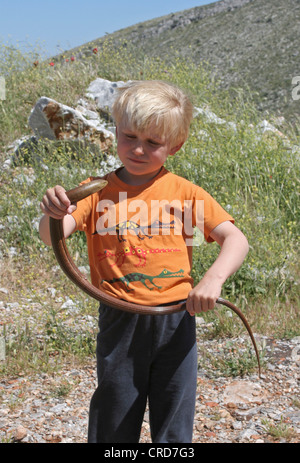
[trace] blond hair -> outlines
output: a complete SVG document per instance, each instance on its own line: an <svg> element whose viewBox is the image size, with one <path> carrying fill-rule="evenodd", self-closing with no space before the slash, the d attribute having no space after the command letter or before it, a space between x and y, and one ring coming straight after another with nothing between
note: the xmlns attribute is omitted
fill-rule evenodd
<svg viewBox="0 0 300 463"><path fill-rule="evenodd" d="M185 142L188 136L190 124L193 117L193 106L188 96L179 88L171 84L158 80L132 81L118 89L118 94L114 102L112 109L112 114L117 127L121 122L140 132L145 132L148 128L155 129L159 136L163 137L174 146L180 143Z"/></svg>

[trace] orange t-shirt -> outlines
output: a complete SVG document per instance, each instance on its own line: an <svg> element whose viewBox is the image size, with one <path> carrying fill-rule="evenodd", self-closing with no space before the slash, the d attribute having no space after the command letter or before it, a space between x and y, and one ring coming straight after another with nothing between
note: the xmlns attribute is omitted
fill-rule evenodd
<svg viewBox="0 0 300 463"><path fill-rule="evenodd" d="M193 286L193 280L190 274L192 265L192 250L193 226L200 228L206 241L212 241L209 235L216 226L225 221L234 222L233 218L204 190L181 177L171 173L163 167L158 175L148 183L140 186L127 185L118 178L116 171L102 177L109 182L104 189L79 202L76 211L72 214L76 222L76 229L86 232L92 284L114 297L138 304L154 306L186 299ZM94 179L92 177L81 183L85 183Z"/></svg>

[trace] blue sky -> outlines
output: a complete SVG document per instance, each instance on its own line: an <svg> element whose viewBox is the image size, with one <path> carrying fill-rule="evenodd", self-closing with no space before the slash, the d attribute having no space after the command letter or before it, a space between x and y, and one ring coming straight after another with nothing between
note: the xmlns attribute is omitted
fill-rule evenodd
<svg viewBox="0 0 300 463"><path fill-rule="evenodd" d="M40 45L43 51L49 56L85 43L134 24L175 12L215 2L207 0L152 0L148 2L143 0L90 0L86 2L82 0L53 0L49 1L35 0L2 0L0 7L0 41L22 47Z"/></svg>

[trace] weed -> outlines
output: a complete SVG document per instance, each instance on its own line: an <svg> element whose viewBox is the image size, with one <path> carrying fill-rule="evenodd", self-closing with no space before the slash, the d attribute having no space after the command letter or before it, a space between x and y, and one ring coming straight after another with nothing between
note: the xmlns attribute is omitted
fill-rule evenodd
<svg viewBox="0 0 300 463"><path fill-rule="evenodd" d="M237 350L232 342L228 342L222 351L220 356L211 360L214 366L223 376L230 377L234 377L238 376L242 377L250 374L257 369L257 359L250 346L246 349L241 349Z"/></svg>
<svg viewBox="0 0 300 463"><path fill-rule="evenodd" d="M61 385L56 386L51 389L51 396L56 398L60 398L68 396L72 388L72 385L65 380L60 384Z"/></svg>
<svg viewBox="0 0 300 463"><path fill-rule="evenodd" d="M267 433L268 434L276 440L284 439L284 440L288 441L295 437L295 433L294 429L285 422L284 421L282 417L280 421L276 424L267 420L262 420L262 424L263 424Z"/></svg>

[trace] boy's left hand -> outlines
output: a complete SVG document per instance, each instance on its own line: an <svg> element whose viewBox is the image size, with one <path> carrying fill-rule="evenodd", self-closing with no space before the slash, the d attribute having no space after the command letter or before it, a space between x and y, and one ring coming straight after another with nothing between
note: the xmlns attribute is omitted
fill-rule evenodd
<svg viewBox="0 0 300 463"><path fill-rule="evenodd" d="M187 311L193 316L197 313L201 312L205 312L214 308L217 299L220 297L222 286L221 282L217 281L217 279L205 276L190 292L187 299L186 306Z"/></svg>

